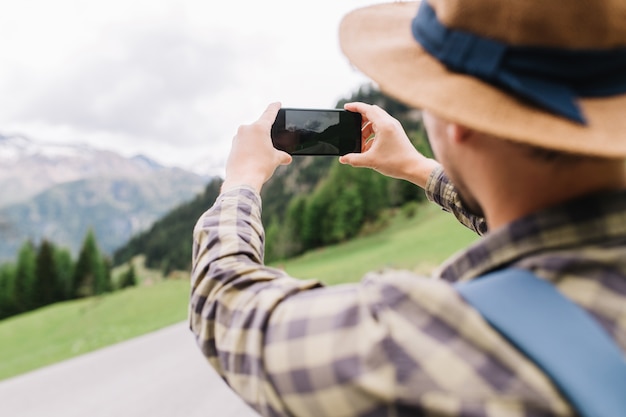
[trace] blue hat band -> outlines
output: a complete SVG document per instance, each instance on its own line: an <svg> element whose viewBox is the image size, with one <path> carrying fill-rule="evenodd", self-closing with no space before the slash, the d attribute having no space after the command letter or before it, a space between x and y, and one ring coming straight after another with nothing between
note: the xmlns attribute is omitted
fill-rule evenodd
<svg viewBox="0 0 626 417"><path fill-rule="evenodd" d="M423 0L412 23L413 36L425 50L452 71L473 76L489 84L502 89L545 110L582 124L587 123L577 102L578 97L606 97L626 92L626 47L606 50L574 50L553 48L522 46L511 46L498 41L481 37L464 31L447 28L438 19L434 10L427 1Z"/></svg>

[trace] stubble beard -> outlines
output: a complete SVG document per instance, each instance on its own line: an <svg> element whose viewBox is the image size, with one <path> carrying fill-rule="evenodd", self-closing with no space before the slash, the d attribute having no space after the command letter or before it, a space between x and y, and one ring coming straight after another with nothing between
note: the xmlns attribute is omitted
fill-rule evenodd
<svg viewBox="0 0 626 417"><path fill-rule="evenodd" d="M484 211L482 207L469 189L465 184L461 177L454 170L450 170L449 177L453 184L457 192L459 199L464 207L471 213L475 215L480 217L484 217Z"/></svg>

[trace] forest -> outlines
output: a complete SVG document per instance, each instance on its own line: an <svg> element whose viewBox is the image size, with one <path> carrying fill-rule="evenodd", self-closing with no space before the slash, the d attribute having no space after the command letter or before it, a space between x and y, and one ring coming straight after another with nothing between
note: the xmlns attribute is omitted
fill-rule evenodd
<svg viewBox="0 0 626 417"><path fill-rule="evenodd" d="M89 230L84 239L78 258L74 261L68 249L59 247L45 239L38 246L28 240L21 246L15 263L6 263L0 266L0 319L33 310L57 302L99 295L121 288L137 284L134 268L131 264L117 284L113 284L111 277L112 264L109 257L102 254L99 250L93 230Z"/></svg>

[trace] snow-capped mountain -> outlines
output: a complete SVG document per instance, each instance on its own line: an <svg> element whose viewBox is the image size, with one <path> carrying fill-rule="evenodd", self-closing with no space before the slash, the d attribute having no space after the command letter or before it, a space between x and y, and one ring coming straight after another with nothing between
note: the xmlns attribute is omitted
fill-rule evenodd
<svg viewBox="0 0 626 417"><path fill-rule="evenodd" d="M4 136L0 134L0 160L4 162L16 161L22 158L30 156L37 156L49 158L64 157L73 157L75 158L87 156L81 154L89 153L93 150L84 145L54 144L44 144L35 142L23 136Z"/></svg>
<svg viewBox="0 0 626 417"><path fill-rule="evenodd" d="M104 251L110 253L136 233L145 229L174 207L194 197L203 190L210 178L183 169L164 166L145 156L125 157L111 151L91 147L86 145L44 144L22 136L0 136L0 262L13 259L20 245L27 240L37 242L45 238L76 253L88 228L94 229L99 243Z"/></svg>
<svg viewBox="0 0 626 417"><path fill-rule="evenodd" d="M165 168L156 162L144 156L139 156L132 158L126 158L114 152L94 148L86 145L64 144L48 144L40 143L22 136L0 136L0 194L0 207L26 199L54 185L84 179L102 177L110 177L137 178Z"/></svg>

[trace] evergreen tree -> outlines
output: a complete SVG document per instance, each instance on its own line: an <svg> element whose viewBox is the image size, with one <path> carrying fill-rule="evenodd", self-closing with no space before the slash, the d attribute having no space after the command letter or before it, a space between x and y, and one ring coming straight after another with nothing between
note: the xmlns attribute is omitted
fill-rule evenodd
<svg viewBox="0 0 626 417"><path fill-rule="evenodd" d="M109 258L110 257L102 256L100 260L103 273L96 276L98 279L94 290L95 294L101 294L112 291L112 282L111 278L112 264Z"/></svg>
<svg viewBox="0 0 626 417"><path fill-rule="evenodd" d="M56 284L55 295L56 300L61 301L70 299L74 297L74 288L73 284L74 268L74 264L70 251L64 248L57 248L54 254L55 260L55 264L57 268L57 277L58 279Z"/></svg>
<svg viewBox="0 0 626 417"><path fill-rule="evenodd" d="M22 245L19 251L15 273L14 294L14 298L16 305L16 312L20 313L30 310L36 306L36 300L34 288L36 282L35 275L35 263L36 255L34 247L31 242L27 242Z"/></svg>
<svg viewBox="0 0 626 417"><path fill-rule="evenodd" d="M137 278L135 268L133 263L130 260L128 263L128 268L126 272L122 274L119 284L119 289L126 288L132 286L137 286Z"/></svg>
<svg viewBox="0 0 626 417"><path fill-rule="evenodd" d="M73 279L74 290L73 291L75 297L81 298L96 295L105 292L103 284L106 280L106 271L97 246L95 235L92 229L89 229L83 242L79 256L75 267Z"/></svg>
<svg viewBox="0 0 626 417"><path fill-rule="evenodd" d="M303 245L303 249L306 250L318 247L324 244L324 227L327 204L324 193L318 189L307 200L303 215L302 228L301 233Z"/></svg>
<svg viewBox="0 0 626 417"><path fill-rule="evenodd" d="M35 298L34 302L37 307L53 303L58 301L56 291L58 284L58 271L55 260L54 253L55 248L49 241L44 239L40 246L36 257L35 270L35 279L34 292Z"/></svg>
<svg viewBox="0 0 626 417"><path fill-rule="evenodd" d="M326 241L329 243L343 241L356 235L362 226L363 218L363 199L356 186L352 185L347 187L339 193L334 203L329 209L331 220L330 227Z"/></svg>
<svg viewBox="0 0 626 417"><path fill-rule="evenodd" d="M8 317L16 313L17 311L14 295L15 295L15 267L11 264L5 264L0 266L0 319Z"/></svg>
<svg viewBox="0 0 626 417"><path fill-rule="evenodd" d="M272 219L267 227L265 227L265 236L264 257L265 261L270 262L282 258L281 253L280 244L279 244L281 237L282 233L281 228L278 221L274 217Z"/></svg>
<svg viewBox="0 0 626 417"><path fill-rule="evenodd" d="M305 196L294 196L290 201L283 217L274 216L269 220L269 224L266 228L265 243L265 261L270 262L281 259L285 259L300 253L303 249L303 235L302 230L307 200Z"/></svg>

